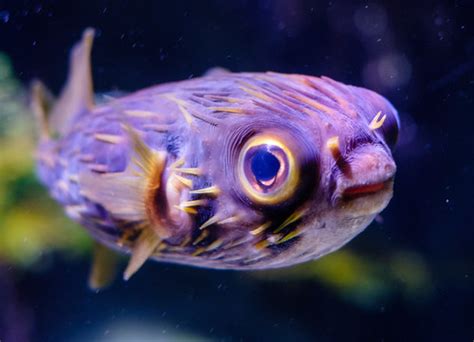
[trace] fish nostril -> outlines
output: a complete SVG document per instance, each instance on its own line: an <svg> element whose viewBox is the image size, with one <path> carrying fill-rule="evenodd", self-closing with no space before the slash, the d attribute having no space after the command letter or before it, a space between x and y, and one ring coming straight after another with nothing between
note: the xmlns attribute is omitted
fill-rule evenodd
<svg viewBox="0 0 474 342"><path fill-rule="evenodd" d="M391 176L388 177L393 177L396 171L396 167L394 163L386 163L384 167L385 172Z"/></svg>

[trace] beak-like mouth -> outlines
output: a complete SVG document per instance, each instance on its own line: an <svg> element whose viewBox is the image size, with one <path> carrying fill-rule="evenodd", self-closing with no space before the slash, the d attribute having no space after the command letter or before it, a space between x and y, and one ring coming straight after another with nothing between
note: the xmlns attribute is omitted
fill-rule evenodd
<svg viewBox="0 0 474 342"><path fill-rule="evenodd" d="M393 182L393 178L385 181L369 184L365 184L352 186L345 189L342 194L342 198L345 200L349 200L367 196L373 195L391 187Z"/></svg>
<svg viewBox="0 0 474 342"><path fill-rule="evenodd" d="M346 213L357 216L374 214L381 211L388 205L393 193L393 186L396 167L390 156L383 150L376 146L363 146L352 152L351 159L348 165L350 172L343 172L338 175L333 199L336 205L343 208Z"/></svg>
<svg viewBox="0 0 474 342"><path fill-rule="evenodd" d="M359 216L370 215L380 212L387 206L393 194L393 177L390 179L385 181L367 184L350 186L341 193L337 202L340 207L344 208L346 214L359 217Z"/></svg>

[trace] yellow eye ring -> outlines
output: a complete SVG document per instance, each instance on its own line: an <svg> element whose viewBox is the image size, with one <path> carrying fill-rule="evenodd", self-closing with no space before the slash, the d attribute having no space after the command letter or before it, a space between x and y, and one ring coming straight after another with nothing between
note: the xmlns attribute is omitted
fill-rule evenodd
<svg viewBox="0 0 474 342"><path fill-rule="evenodd" d="M249 139L242 148L238 158L237 169L237 174L243 190L246 196L253 202L260 205L277 205L290 198L295 192L300 179L300 172L292 151L277 136L265 134L255 136ZM273 159L276 167L274 177L267 181L260 181L249 165L256 154L262 151L271 157L267 158Z"/></svg>

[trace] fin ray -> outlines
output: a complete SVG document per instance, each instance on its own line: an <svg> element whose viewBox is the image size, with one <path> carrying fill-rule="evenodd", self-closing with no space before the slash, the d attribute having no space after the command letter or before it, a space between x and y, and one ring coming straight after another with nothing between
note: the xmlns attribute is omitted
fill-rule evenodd
<svg viewBox="0 0 474 342"><path fill-rule="evenodd" d="M110 212L116 217L120 219L135 221L146 220L146 213L144 203L145 184L140 176L133 175L128 167L124 172L107 174L99 174L91 172L84 172L79 175L79 183L81 186L83 195L91 200L104 206L105 209Z"/></svg>

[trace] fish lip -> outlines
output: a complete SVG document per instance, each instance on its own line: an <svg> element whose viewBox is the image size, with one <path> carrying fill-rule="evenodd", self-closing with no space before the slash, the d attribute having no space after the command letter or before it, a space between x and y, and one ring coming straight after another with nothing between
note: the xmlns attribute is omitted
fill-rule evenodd
<svg viewBox="0 0 474 342"><path fill-rule="evenodd" d="M380 160L371 168L360 167L360 164L355 163L351 164L352 170L350 174L338 173L335 185L335 190L333 194L333 199L337 202L341 201L348 202L363 198L377 197L376 195L392 190L397 169L393 160L381 152L380 149L376 149L369 154L365 154L373 158L374 156Z"/></svg>
<svg viewBox="0 0 474 342"><path fill-rule="evenodd" d="M389 179L378 182L373 182L360 185L352 185L346 188L337 195L334 199L334 205L336 208L343 209L347 216L352 217L367 216L376 214L382 211L389 203L393 195L394 176ZM349 190L349 193L344 193L347 189L355 189L353 190Z"/></svg>
<svg viewBox="0 0 474 342"><path fill-rule="evenodd" d="M394 181L394 177L392 175L389 179L367 183L351 185L345 188L341 193L339 197L344 201L348 201L363 197L369 197L385 191L390 190L393 186Z"/></svg>

